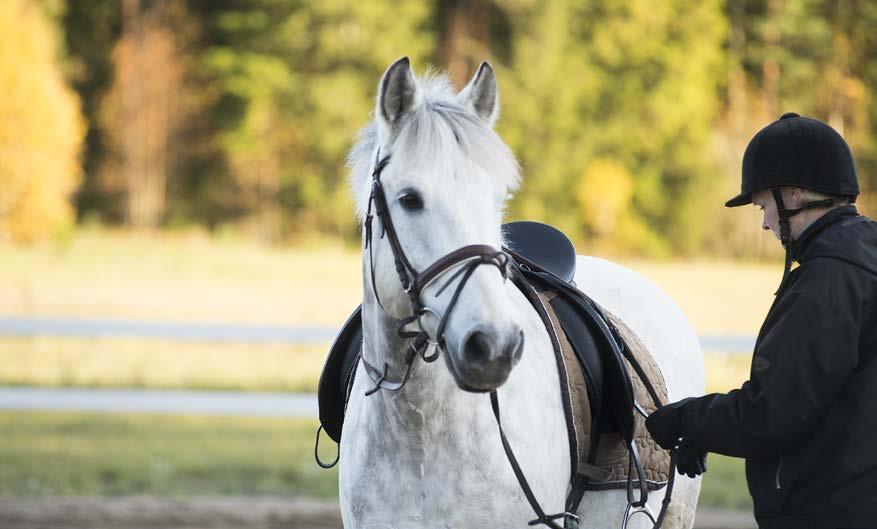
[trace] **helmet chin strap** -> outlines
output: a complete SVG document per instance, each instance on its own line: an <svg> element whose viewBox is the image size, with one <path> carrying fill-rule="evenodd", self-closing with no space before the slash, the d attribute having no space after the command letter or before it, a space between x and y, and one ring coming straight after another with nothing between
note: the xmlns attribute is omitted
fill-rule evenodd
<svg viewBox="0 0 877 529"><path fill-rule="evenodd" d="M798 208L788 210L785 206L780 187L772 187L771 191L775 200L779 219L780 229L780 239L782 244L785 249L785 262L783 276L775 295L779 293L783 288L791 269L793 250L793 243L791 235L790 219L805 210L822 207L829 207L836 204L837 200L830 198L808 203Z"/></svg>

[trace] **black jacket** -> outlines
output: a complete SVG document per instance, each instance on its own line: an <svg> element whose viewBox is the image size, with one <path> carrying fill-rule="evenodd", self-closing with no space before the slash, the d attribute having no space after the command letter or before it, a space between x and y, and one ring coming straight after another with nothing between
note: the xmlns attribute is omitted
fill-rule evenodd
<svg viewBox="0 0 877 529"><path fill-rule="evenodd" d="M749 380L728 394L711 394L692 401L682 411L683 434L704 450L746 459L746 475L760 528L784 528L877 527L877 360L877 227L877 223L857 214L853 206L834 209L809 226L795 243L795 258L801 266L793 270L777 295L757 338Z"/></svg>

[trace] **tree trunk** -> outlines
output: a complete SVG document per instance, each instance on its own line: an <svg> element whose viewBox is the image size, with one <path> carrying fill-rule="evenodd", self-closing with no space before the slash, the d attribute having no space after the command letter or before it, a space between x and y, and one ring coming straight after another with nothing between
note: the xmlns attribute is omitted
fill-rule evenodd
<svg viewBox="0 0 877 529"><path fill-rule="evenodd" d="M439 2L440 36L440 44L437 54L437 62L447 70L456 89L462 88L473 74L482 61L488 58L490 46L490 3L484 0L451 0Z"/></svg>
<svg viewBox="0 0 877 529"><path fill-rule="evenodd" d="M778 61L781 40L780 19L783 5L781 0L767 0L767 17L764 36L765 44L765 56L762 65L764 103L765 111L774 119L778 118L780 102L780 67Z"/></svg>

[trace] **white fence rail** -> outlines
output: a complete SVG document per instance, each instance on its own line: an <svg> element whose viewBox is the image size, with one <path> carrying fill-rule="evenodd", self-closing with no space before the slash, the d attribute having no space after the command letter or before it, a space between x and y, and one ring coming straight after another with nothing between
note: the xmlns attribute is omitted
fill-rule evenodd
<svg viewBox="0 0 877 529"><path fill-rule="evenodd" d="M76 319L9 317L0 317L0 336L47 336L96 338L101 337L129 337L173 339L187 341L248 342L265 342L286 343L300 345L330 343L338 331L338 327L305 325L295 326L269 326L209 323L140 321L93 319ZM699 337L704 350L710 352L750 354L754 346L755 337L748 335L704 335Z"/></svg>

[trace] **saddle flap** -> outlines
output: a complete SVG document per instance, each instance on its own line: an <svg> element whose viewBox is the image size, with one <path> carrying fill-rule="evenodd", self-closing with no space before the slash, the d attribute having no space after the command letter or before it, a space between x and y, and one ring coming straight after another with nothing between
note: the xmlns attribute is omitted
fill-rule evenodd
<svg viewBox="0 0 877 529"><path fill-rule="evenodd" d="M318 389L319 420L325 431L335 443L340 443L348 392L354 379L362 344L362 329L361 308L360 304L347 321L333 343L321 374Z"/></svg>
<svg viewBox="0 0 877 529"><path fill-rule="evenodd" d="M591 417L597 417L602 406L603 389L604 383L603 363L598 351L598 346L593 336L592 330L584 323L572 304L565 298L561 296L555 296L550 303L563 331L574 351L582 368L582 372L585 379L591 410Z"/></svg>
<svg viewBox="0 0 877 529"><path fill-rule="evenodd" d="M614 420L616 425L623 436L627 444L632 443L636 434L635 406L636 406L633 387L629 373L620 349L626 345L619 344L613 347L607 347L602 349L605 359L604 365L608 382L605 386L604 391L605 399L604 404L609 417Z"/></svg>
<svg viewBox="0 0 877 529"><path fill-rule="evenodd" d="M618 429L628 443L633 440L636 432L634 392L629 372L626 367L622 349L625 345L617 339L600 307L584 293L552 274L534 270L522 272L527 278L557 292L557 296L552 301L552 307L560 307L557 316L564 331L577 354L587 378L601 389L594 402L601 402L601 408L595 408L604 424Z"/></svg>

